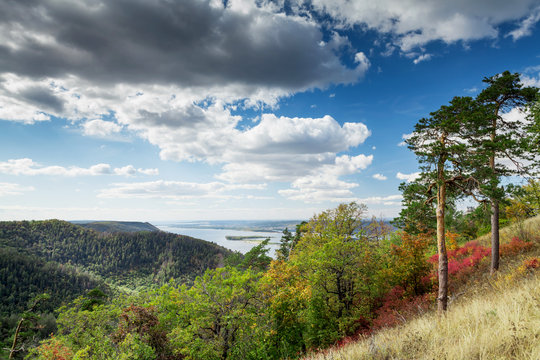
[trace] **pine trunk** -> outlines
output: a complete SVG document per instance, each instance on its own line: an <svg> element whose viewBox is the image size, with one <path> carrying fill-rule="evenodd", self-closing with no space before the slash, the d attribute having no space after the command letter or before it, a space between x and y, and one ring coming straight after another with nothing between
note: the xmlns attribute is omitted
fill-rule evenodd
<svg viewBox="0 0 540 360"><path fill-rule="evenodd" d="M445 198L446 186L443 182L439 189L438 197L439 199L437 207L437 243L439 260L438 261L438 296L437 301L439 314L447 310L448 289L448 261L445 240L445 226L444 222L445 206Z"/></svg>
<svg viewBox="0 0 540 360"><path fill-rule="evenodd" d="M491 264L490 273L493 274L499 269L499 204L497 200L493 199L491 205Z"/></svg>
<svg viewBox="0 0 540 360"><path fill-rule="evenodd" d="M437 303L438 313L441 314L447 310L448 292L448 261L445 240L445 220L446 188L446 184L444 176L444 160L439 162L438 177L437 209L436 213L437 229L438 266L438 294Z"/></svg>
<svg viewBox="0 0 540 360"><path fill-rule="evenodd" d="M499 207L498 200L493 197L489 200L491 200L491 262L490 273L493 274L499 269ZM498 114L498 110L497 108L495 119L494 117L492 125L493 129L491 135L492 142L494 142L496 137L496 129ZM495 155L490 157L490 167L494 175L496 175L495 162Z"/></svg>

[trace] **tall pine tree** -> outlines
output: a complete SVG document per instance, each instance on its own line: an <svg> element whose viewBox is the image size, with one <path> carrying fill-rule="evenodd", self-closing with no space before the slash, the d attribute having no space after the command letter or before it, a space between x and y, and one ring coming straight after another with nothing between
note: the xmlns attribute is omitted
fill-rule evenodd
<svg viewBox="0 0 540 360"><path fill-rule="evenodd" d="M477 140L474 149L485 153L490 157L486 165L486 177L482 191L489 197L491 205L491 239L492 251L491 274L499 269L499 203L505 194L504 188L500 185L501 177L513 175L521 175L530 171L532 162L538 154L538 146L533 139L531 132L526 130L532 129L531 118L523 116L524 120L505 119L503 115L512 110L522 111L526 109L529 104L536 99L538 88L532 87L523 87L518 73L505 72L483 79L489 85L477 96L477 101L485 106L488 111L481 125L478 129Z"/></svg>
<svg viewBox="0 0 540 360"><path fill-rule="evenodd" d="M485 115L483 107L469 97L455 97L448 106L443 106L438 110L431 113L429 118L423 118L417 123L412 137L407 141L409 148L415 152L420 163L422 172L418 182L425 187L426 205L436 200L436 225L438 260L438 276L439 286L437 302L439 313L447 310L448 290L448 261L445 238L445 213L449 196L455 197L466 194L470 196L472 190L478 186L478 181L475 176L476 165L485 161L481 154L469 151L470 142L473 134L471 130L477 128L477 122Z"/></svg>

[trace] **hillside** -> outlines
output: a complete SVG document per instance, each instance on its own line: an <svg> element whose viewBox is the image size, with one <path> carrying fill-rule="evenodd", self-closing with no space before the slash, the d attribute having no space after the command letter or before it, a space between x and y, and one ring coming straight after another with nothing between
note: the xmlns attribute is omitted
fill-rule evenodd
<svg viewBox="0 0 540 360"><path fill-rule="evenodd" d="M346 345L309 356L305 360L361 359L540 359L540 325L540 307L538 306L540 297L540 215L521 224L513 225L502 230L501 239L503 243L510 244L511 238L517 235L528 236L534 243L533 250L503 257L499 273L492 277L487 272L487 263L480 266L470 279L454 289L449 310L445 316L439 317L433 309L424 312L398 326L381 330L370 336L361 337L358 341L345 340ZM486 237L482 237L477 240L481 243L488 241Z"/></svg>
<svg viewBox="0 0 540 360"><path fill-rule="evenodd" d="M102 279L109 284L124 285L132 289L142 285L160 284L172 278L181 280L192 279L207 268L214 268L220 265L225 257L231 253L228 249L198 239L159 231L152 232L116 233L101 233L59 220L27 221L0 222L0 290L2 301L0 305L0 313L11 311L21 311L32 296L47 291L52 294L51 310L59 304L60 299L67 301L104 282L95 279Z"/></svg>
<svg viewBox="0 0 540 360"><path fill-rule="evenodd" d="M119 232L129 232L152 231L160 231L158 228L147 222L139 222L117 221L94 221L90 222L72 222L85 228L92 229L101 232L106 232L110 233Z"/></svg>
<svg viewBox="0 0 540 360"><path fill-rule="evenodd" d="M44 292L54 295L44 305L41 309L50 312L80 295L95 287L103 287L103 282L89 275L78 270L72 266L67 266L54 262L47 262L34 255L29 255L12 248L4 247L0 249L0 300L0 317L22 312L26 309L28 301L35 296Z"/></svg>

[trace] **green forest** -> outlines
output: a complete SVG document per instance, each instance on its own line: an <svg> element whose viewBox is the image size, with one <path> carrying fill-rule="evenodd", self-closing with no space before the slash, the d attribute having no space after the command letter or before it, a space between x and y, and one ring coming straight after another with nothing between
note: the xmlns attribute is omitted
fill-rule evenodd
<svg viewBox="0 0 540 360"><path fill-rule="evenodd" d="M107 232L111 233L116 232L129 232L152 231L159 231L159 229L151 224L147 222L137 222L115 221L93 221L91 222L75 222L76 224L86 228L92 229L101 232Z"/></svg>
<svg viewBox="0 0 540 360"><path fill-rule="evenodd" d="M369 219L367 206L353 201L319 213L293 230L285 229L275 260L269 256L266 240L244 255L195 239L162 232L100 233L58 220L42 221L2 222L0 226L2 298L5 357L39 359L295 359L396 325L420 311L437 311L442 317L451 305L448 298L477 270L494 277L502 263L517 254L526 254L540 247L540 231L521 226L525 220L540 216L540 183L538 179L540 146L540 106L537 88L522 86L519 74L505 72L484 79L485 87L476 98L456 97L418 122L407 144L417 157L422 174L415 181L402 184L403 210L392 222L397 230L378 219ZM516 107L526 114L523 124L504 121L501 115ZM510 224L517 230L511 240L502 242L499 228ZM458 210L462 199L477 201L467 211ZM529 268L538 269L538 257L528 260ZM474 240L483 235L489 236L488 244Z"/></svg>

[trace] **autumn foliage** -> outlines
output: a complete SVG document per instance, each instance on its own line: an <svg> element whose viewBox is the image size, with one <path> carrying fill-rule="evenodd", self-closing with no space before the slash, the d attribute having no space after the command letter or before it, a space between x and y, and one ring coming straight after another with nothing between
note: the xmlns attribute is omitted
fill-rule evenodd
<svg viewBox="0 0 540 360"><path fill-rule="evenodd" d="M426 252L432 237L429 233L421 233L416 235L412 235L402 231L400 234L400 243L391 245L389 254L388 265L386 272L386 276L391 280L392 284L402 287L405 293L409 295L419 295L430 289L431 285L425 278L430 269L430 265L426 260Z"/></svg>
<svg viewBox="0 0 540 360"><path fill-rule="evenodd" d="M433 302L435 297L434 293L427 293L419 295L407 296L404 288L400 286L396 286L387 293L383 299L381 307L376 312L376 316L367 332L371 332L386 327L390 327L398 325L404 322L410 317L427 310Z"/></svg>
<svg viewBox="0 0 540 360"><path fill-rule="evenodd" d="M266 252L259 247L244 256L251 261L207 271L191 284L179 285L173 281L157 290L144 292L88 307L83 297L61 311L58 321L58 334L33 351L34 359L59 360L81 359L160 360L193 359L215 360L232 359L292 359L333 346L343 346L383 328L400 325L411 318L432 308L437 298L437 255L429 256L434 250L434 234L427 232L412 234L398 231L383 237L372 237L363 220L366 208L350 203L320 214L304 225L302 234L288 256L266 262ZM472 273L483 267L487 267L491 249L474 240L461 245L459 233L446 232L450 293L469 280ZM506 281L512 282L536 272L540 265L540 258L528 258ZM510 256L530 250L534 245L515 237L500 248L501 255Z"/></svg>
<svg viewBox="0 0 540 360"><path fill-rule="evenodd" d="M515 255L519 253L525 252L531 249L533 245L533 243L532 242L524 241L520 239L517 237L513 237L510 242L505 244L501 245L500 249L500 253L502 256Z"/></svg>
<svg viewBox="0 0 540 360"><path fill-rule="evenodd" d="M523 264L527 269L535 269L540 268L540 259L536 258L532 258L524 261Z"/></svg>
<svg viewBox="0 0 540 360"><path fill-rule="evenodd" d="M73 357L73 352L53 335L51 338L44 342L36 349L40 359L47 360L71 360Z"/></svg>

